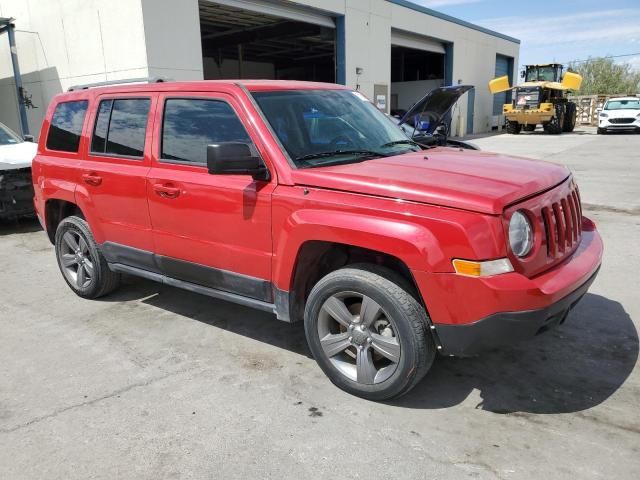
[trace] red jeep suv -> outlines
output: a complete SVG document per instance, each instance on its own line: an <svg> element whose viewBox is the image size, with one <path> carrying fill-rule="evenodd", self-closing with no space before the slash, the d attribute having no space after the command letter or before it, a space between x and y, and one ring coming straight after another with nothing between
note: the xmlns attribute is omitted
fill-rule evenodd
<svg viewBox="0 0 640 480"><path fill-rule="evenodd" d="M601 263L603 245L593 222L582 215L579 191L570 172L563 166L458 148L428 147L415 142L359 92L333 84L283 81L207 81L79 86L55 97L47 111L33 168L36 212L53 245L63 278L78 296L96 299L118 287L121 274L130 274L274 313L283 322L303 321L309 347L319 366L338 387L361 397L380 401L407 393L429 370L437 353L463 356L530 337L562 323L593 281Z"/></svg>

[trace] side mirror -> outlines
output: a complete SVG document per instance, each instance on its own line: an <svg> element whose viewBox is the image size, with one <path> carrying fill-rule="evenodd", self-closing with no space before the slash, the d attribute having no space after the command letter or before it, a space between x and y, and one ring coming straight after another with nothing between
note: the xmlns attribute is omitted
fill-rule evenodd
<svg viewBox="0 0 640 480"><path fill-rule="evenodd" d="M597 109L596 107L596 113L599 113L603 111L603 108L602 107L598 107Z"/></svg>
<svg viewBox="0 0 640 480"><path fill-rule="evenodd" d="M258 155L255 151L255 146L246 143L236 142L220 142L222 143L207 145L207 166L210 174L235 175L250 175L256 180L270 180L269 172Z"/></svg>
<svg viewBox="0 0 640 480"><path fill-rule="evenodd" d="M24 135L23 137L24 141L29 142L34 142L34 136L32 135Z"/></svg>
<svg viewBox="0 0 640 480"><path fill-rule="evenodd" d="M520 72L520 78L524 79L525 77L525 73L526 73L524 70Z"/></svg>

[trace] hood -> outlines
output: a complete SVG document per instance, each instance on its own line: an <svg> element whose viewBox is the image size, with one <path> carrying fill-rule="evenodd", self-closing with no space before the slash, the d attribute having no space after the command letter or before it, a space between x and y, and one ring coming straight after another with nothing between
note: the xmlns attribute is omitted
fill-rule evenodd
<svg viewBox="0 0 640 480"><path fill-rule="evenodd" d="M467 85L458 85L456 86L440 87L433 90L428 93L420 100L411 107L399 121L399 125L406 124L413 129L417 118L425 123L424 127L420 131L421 134L432 134L441 123L446 114L448 113L463 94L475 87Z"/></svg>
<svg viewBox="0 0 640 480"><path fill-rule="evenodd" d="M9 170L30 167L33 159L36 154L38 146L36 143L30 142L22 142L18 143L5 145L0 145L0 171L5 170Z"/></svg>
<svg viewBox="0 0 640 480"><path fill-rule="evenodd" d="M440 147L430 150L342 165L295 170L292 174L293 181L299 185L337 190L457 208L489 214L501 214L505 207L522 199L556 186L571 174L566 167L540 161L469 150Z"/></svg>
<svg viewBox="0 0 640 480"><path fill-rule="evenodd" d="M640 109L615 109L613 110L602 110L601 114L602 113L606 113L608 118L636 118L640 113Z"/></svg>

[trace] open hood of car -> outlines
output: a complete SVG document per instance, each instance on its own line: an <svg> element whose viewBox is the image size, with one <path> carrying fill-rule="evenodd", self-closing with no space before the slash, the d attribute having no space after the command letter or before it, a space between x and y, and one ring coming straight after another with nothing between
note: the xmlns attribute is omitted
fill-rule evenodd
<svg viewBox="0 0 640 480"><path fill-rule="evenodd" d="M416 127L416 133L425 134L433 134L435 130L441 123L443 119L463 94L475 87L468 85L455 85L457 86L439 87L430 91L420 100L413 105L399 121L400 125L405 124L412 128Z"/></svg>

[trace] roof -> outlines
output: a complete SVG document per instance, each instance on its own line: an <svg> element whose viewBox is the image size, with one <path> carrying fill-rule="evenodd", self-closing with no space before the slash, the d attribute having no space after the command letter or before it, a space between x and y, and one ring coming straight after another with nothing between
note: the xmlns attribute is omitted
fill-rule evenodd
<svg viewBox="0 0 640 480"><path fill-rule="evenodd" d="M443 13L431 9L407 0L386 0L389 2L422 13L468 28L499 38L518 44L521 44L520 40L510 36L488 29Z"/></svg>
<svg viewBox="0 0 640 480"><path fill-rule="evenodd" d="M215 91L221 87L230 88L242 86L251 91L303 90L320 89L326 90L349 89L343 85L329 83L283 80L246 80L238 79L191 81L167 81L143 83L126 83L128 79L122 79L122 83L101 86L89 84L83 89L81 84L72 91L65 92L60 95L72 97L77 96L83 97L101 94L121 93L169 92Z"/></svg>

